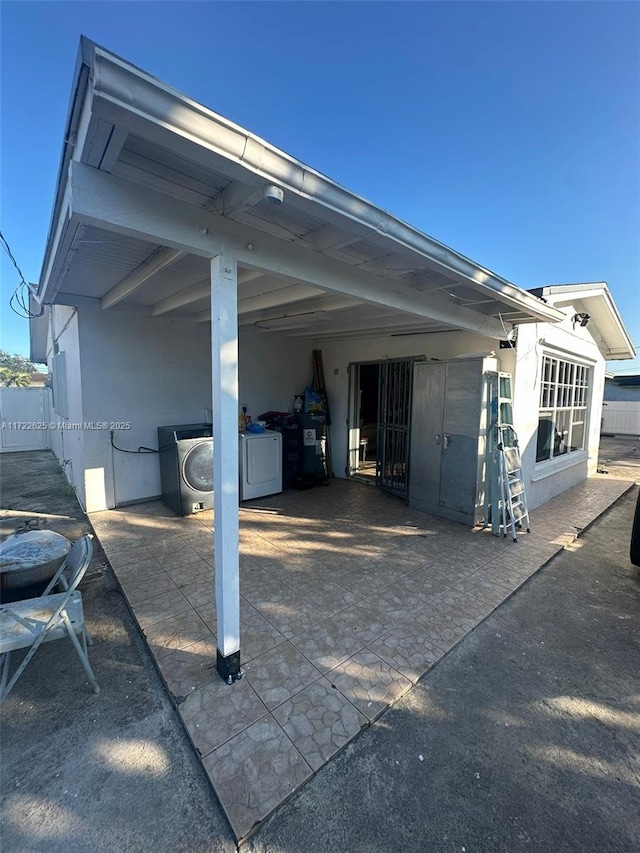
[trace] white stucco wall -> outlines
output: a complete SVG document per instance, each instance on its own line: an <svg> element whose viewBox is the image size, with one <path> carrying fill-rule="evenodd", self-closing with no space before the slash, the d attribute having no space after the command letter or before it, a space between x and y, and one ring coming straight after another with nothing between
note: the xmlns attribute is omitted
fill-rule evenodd
<svg viewBox="0 0 640 853"><path fill-rule="evenodd" d="M52 310L47 343L47 363L50 371L60 368L60 360L54 366L54 343L60 353L64 354L64 377L59 377L66 387L66 415L64 416L51 407L51 423L56 425L50 432L51 447L58 459L66 478L75 488L80 503L85 507L84 470L84 451L83 432L70 427L83 422L83 414L78 316L75 309L64 306L54 306Z"/></svg>
<svg viewBox="0 0 640 853"><path fill-rule="evenodd" d="M84 471L81 477L88 511L160 495L161 488L157 453L123 453L111 447L110 424L130 424L130 428L116 429L114 441L116 447L136 451L141 447L157 448L157 426L203 422L211 408L210 326L158 318L153 319L117 312L79 309L80 345L82 349L82 421L109 424L107 429L88 429L84 431ZM312 373L311 346L277 336L242 332L239 339L239 400L254 417L267 410L285 410L292 407L294 395L310 381Z"/></svg>
<svg viewBox="0 0 640 853"><path fill-rule="evenodd" d="M540 324L524 325L519 328L517 346L514 391L514 419L522 451L523 469L530 508L536 507L596 472L604 383L605 363L587 327L573 326L570 320L576 310L572 307L567 307L567 319L558 325ZM587 435L587 449L583 452L578 451L548 462L536 463L536 451L542 358L544 354L581 362L591 367Z"/></svg>
<svg viewBox="0 0 640 853"><path fill-rule="evenodd" d="M239 405L247 405L247 412L255 418L267 411L293 411L294 395L300 394L313 380L312 344L307 341L298 341L282 335L241 331L239 337Z"/></svg>
<svg viewBox="0 0 640 853"><path fill-rule="evenodd" d="M158 495L160 491L158 456L153 453L135 453L140 447L157 448L157 426L205 421L205 410L211 406L211 380L208 327L183 323L159 318L155 320L123 313L80 309L80 340L83 357L82 371L84 420L94 424L108 424L107 428L85 430L85 478L92 483L87 507L89 511L123 502ZM119 452L111 447L110 430L115 427L114 445L134 453Z"/></svg>
<svg viewBox="0 0 640 853"><path fill-rule="evenodd" d="M578 326L574 329L570 319L576 311L568 306L566 320L556 326L545 324L520 325L516 349L500 349L497 341L469 333L449 333L358 341L342 341L323 344L322 349L332 417L331 433L334 474L344 477L347 460L348 374L349 363L373 361L406 356L423 355L428 358L449 359L463 354L482 353L495 349L500 370L512 374L514 378L514 421L523 453L523 471L530 506L535 507L594 473L596 469L604 382L605 363L588 329ZM581 360L591 367L587 450L546 463L535 464L540 388L541 355L548 352L562 357Z"/></svg>

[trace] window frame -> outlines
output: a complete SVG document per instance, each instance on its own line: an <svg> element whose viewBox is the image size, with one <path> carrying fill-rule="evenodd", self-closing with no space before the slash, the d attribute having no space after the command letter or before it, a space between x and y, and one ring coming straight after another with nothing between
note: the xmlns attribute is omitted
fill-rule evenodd
<svg viewBox="0 0 640 853"><path fill-rule="evenodd" d="M590 408L594 375L592 362L566 353L544 350L540 360L540 386L538 398L538 424L536 432L536 469L543 469L564 467L582 459L588 451ZM541 425L545 420L550 424L544 450L550 455L540 458ZM576 435L581 433L580 444L575 441Z"/></svg>

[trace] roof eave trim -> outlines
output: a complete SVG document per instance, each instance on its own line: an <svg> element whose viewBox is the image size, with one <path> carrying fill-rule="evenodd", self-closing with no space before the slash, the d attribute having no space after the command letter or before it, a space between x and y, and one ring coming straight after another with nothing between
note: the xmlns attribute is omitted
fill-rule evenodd
<svg viewBox="0 0 640 853"><path fill-rule="evenodd" d="M64 212L67 179L69 164L72 158L75 145L74 141L76 137L84 100L90 83L91 71L96 48L95 43L81 35L79 48L73 77L72 92L65 124L65 132L56 185L54 203L45 246L45 252L38 287L37 297L39 302L45 302L50 283L46 279L54 244L53 237L57 230L60 217Z"/></svg>
<svg viewBox="0 0 640 853"><path fill-rule="evenodd" d="M596 282L571 285L551 285L540 289L543 294L553 297L563 296L562 301L571 301L571 296L575 296L577 301L587 298L595 298L599 300L602 307L616 327L618 334L617 342L603 339L604 347L599 347L603 356L608 361L633 359L636 355L636 350L622 319L606 282Z"/></svg>

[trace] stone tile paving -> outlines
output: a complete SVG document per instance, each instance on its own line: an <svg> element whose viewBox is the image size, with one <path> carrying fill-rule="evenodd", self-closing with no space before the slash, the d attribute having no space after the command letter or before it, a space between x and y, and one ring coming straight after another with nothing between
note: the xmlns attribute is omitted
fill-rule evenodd
<svg viewBox="0 0 640 853"><path fill-rule="evenodd" d="M180 707L181 716L196 748L201 756L206 756L216 748L244 730L269 712L246 678L236 683L233 690L229 690L226 683L218 678L210 683L191 693Z"/></svg>
<svg viewBox="0 0 640 853"><path fill-rule="evenodd" d="M253 724L203 758L203 764L212 782L219 799L229 818L236 834L244 835L286 799L312 775L312 769L273 716L268 715Z"/></svg>
<svg viewBox="0 0 640 853"><path fill-rule="evenodd" d="M216 671L216 616L213 547L213 511L179 519L159 501L91 515L91 520L165 680L180 715L237 836L240 840L364 727L368 725L518 587L629 488L630 483L603 476L590 479L532 512L532 533L520 535L517 543L412 511L398 499L359 483L335 479L329 488L289 492L244 504L240 510L241 653L245 677L232 687L222 682Z"/></svg>
<svg viewBox="0 0 640 853"><path fill-rule="evenodd" d="M313 770L317 770L336 752L357 734L368 721L344 695L327 678L320 678L302 690L277 708L272 714Z"/></svg>
<svg viewBox="0 0 640 853"><path fill-rule="evenodd" d="M370 650L364 649L339 665L328 674L333 684L371 721L405 692L411 686L411 682Z"/></svg>

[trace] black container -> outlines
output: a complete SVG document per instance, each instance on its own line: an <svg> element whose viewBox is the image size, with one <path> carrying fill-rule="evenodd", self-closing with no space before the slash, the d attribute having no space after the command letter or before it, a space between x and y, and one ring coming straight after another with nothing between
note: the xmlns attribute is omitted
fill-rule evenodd
<svg viewBox="0 0 640 853"><path fill-rule="evenodd" d="M304 479L322 480L327 476L326 471L324 453L318 452L318 448L322 449L322 439L326 416L322 414L297 414L295 420L301 431L301 473ZM309 443L311 434L313 430L313 443Z"/></svg>
<svg viewBox="0 0 640 853"><path fill-rule="evenodd" d="M301 473L301 451L302 447L301 440L301 428L296 424L282 427L281 431L283 438L282 452L283 464L283 488L290 488L294 486Z"/></svg>

